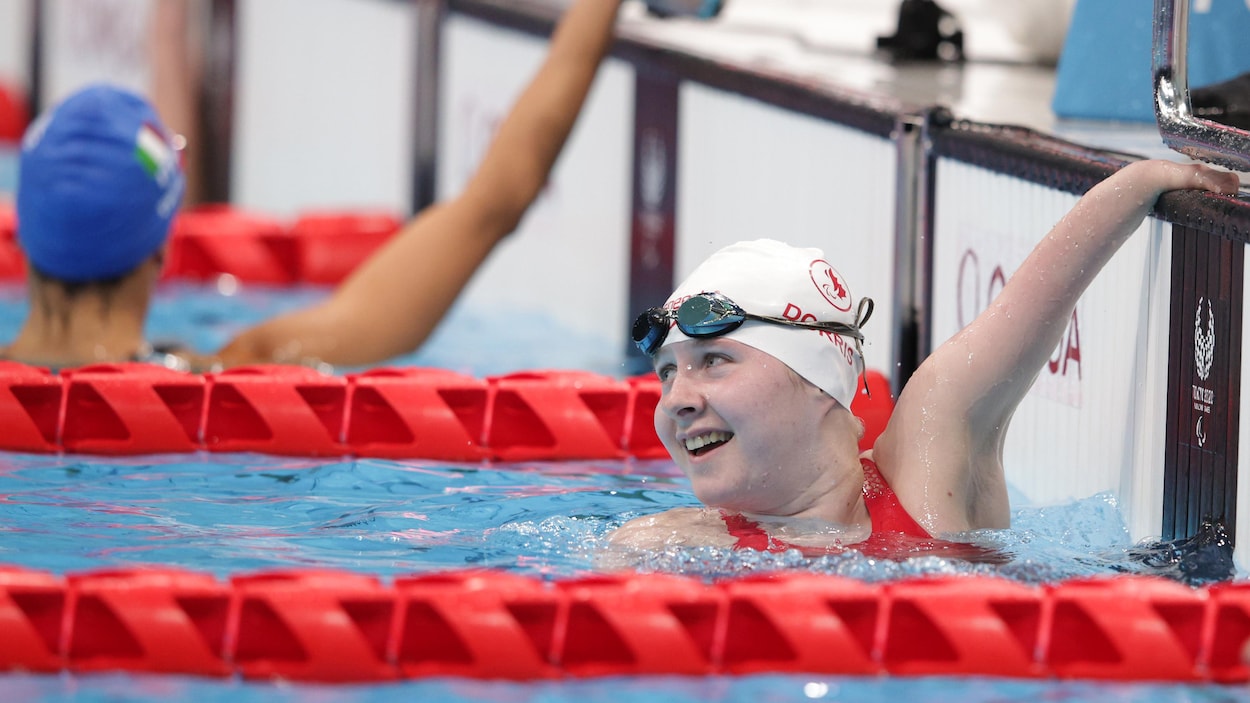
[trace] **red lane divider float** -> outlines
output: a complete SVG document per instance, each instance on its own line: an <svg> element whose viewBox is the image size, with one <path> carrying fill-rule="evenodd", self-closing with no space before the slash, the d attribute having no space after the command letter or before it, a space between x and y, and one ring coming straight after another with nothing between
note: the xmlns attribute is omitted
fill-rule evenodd
<svg viewBox="0 0 1250 703"><path fill-rule="evenodd" d="M0 359L0 426L6 428L0 443L6 449L17 451L51 452L60 450L60 430L63 419L61 412L63 405L63 377L51 373L46 369Z"/></svg>
<svg viewBox="0 0 1250 703"><path fill-rule="evenodd" d="M564 611L560 629L553 638L552 660L559 663L567 675L582 676L665 674L670 675L705 675L717 673L719 654L723 649L718 628L725 598L720 591L706 587L699 580L675 575L649 575L645 577L625 574L588 577L556 583L563 601Z"/></svg>
<svg viewBox="0 0 1250 703"><path fill-rule="evenodd" d="M331 284L341 281L400 229L402 222L393 214L381 212L343 212L317 211L301 215L290 227L286 242L289 253L287 259L293 263L296 279L308 283Z"/></svg>
<svg viewBox="0 0 1250 703"><path fill-rule="evenodd" d="M25 92L22 88L7 81L0 81L0 143L7 143L17 146L29 122L30 116Z"/></svg>
<svg viewBox="0 0 1250 703"><path fill-rule="evenodd" d="M1197 681L1208 677L1210 649L1205 641L1212 638L1206 622L1209 598L1179 583L1163 580L1103 580L1072 581L1054 589L1050 598L1050 623L1039 643L1052 667L1059 675L1074 678L1137 678L1128 672L1151 672L1149 678L1173 681ZM1115 623L1137 622L1134 628L1115 627Z"/></svg>
<svg viewBox="0 0 1250 703"><path fill-rule="evenodd" d="M426 574L399 578L395 582L398 604L392 654L402 678L452 676L519 680L556 678L563 674L553 654L565 609L560 594L541 581L505 572L468 571Z"/></svg>
<svg viewBox="0 0 1250 703"><path fill-rule="evenodd" d="M520 372L488 379L493 390L483 442L499 460L509 461L590 457L609 459L624 458L628 401L630 386L612 378L582 371Z"/></svg>
<svg viewBox="0 0 1250 703"><path fill-rule="evenodd" d="M371 577L355 573L328 571L279 571L233 577L232 584L238 596L237 608L227 627L227 656L233 661L239 673L248 678L275 678L322 682L385 681L399 677L388 650L397 608L396 592Z"/></svg>
<svg viewBox="0 0 1250 703"><path fill-rule="evenodd" d="M484 442L489 392L488 382L444 369L410 368L406 369L376 369L349 377L351 393L346 422L346 443L362 455L386 457L434 457L455 461L480 461L491 457Z"/></svg>
<svg viewBox="0 0 1250 703"><path fill-rule="evenodd" d="M67 622L66 609L67 590L64 581L48 573L0 565L0 644L0 666L7 669L43 672L54 672L63 668L63 631Z"/></svg>
<svg viewBox="0 0 1250 703"><path fill-rule="evenodd" d="M61 447L70 452L110 454L132 454L140 446L144 453L193 451L198 448L206 384L204 377L179 372L151 364L133 363L92 365L66 371L62 374L64 393L59 435Z"/></svg>
<svg viewBox="0 0 1250 703"><path fill-rule="evenodd" d="M259 367L242 367L207 376L208 389L202 436L205 448L215 451L252 451L286 455L335 456L350 453L340 438L347 399L347 381L343 378L321 373L308 367L275 365Z"/></svg>
<svg viewBox="0 0 1250 703"><path fill-rule="evenodd" d="M69 575L66 582L66 610L61 652L67 668L78 673L110 670L224 676L233 673L225 655L226 627L235 620L230 609L237 596L233 589L206 574L168 568L144 570L111 570Z"/></svg>
<svg viewBox="0 0 1250 703"><path fill-rule="evenodd" d="M283 285L295 282L294 264L283 241L289 232L278 220L223 205L206 205L181 211L172 222L167 260L163 273L164 277L200 280L210 279L223 274L231 275L242 281Z"/></svg>
<svg viewBox="0 0 1250 703"><path fill-rule="evenodd" d="M654 458L667 456L654 431L653 416L660 394L659 382L651 374L622 380L583 371L533 371L479 379L443 369L376 369L343 377L325 374L307 367L274 365L243 367L201 376L141 363L99 364L53 373L38 367L0 360L0 450L113 454L246 451L295 456L368 456L463 461L507 461ZM883 389L870 397L860 395L853 409L865 418L870 435L878 434L893 402ZM875 372L871 383L885 383Z"/></svg>
<svg viewBox="0 0 1250 703"><path fill-rule="evenodd" d="M16 230L17 222L13 203L9 201L0 201L0 280L22 280L25 276L25 266L23 257L17 241Z"/></svg>
<svg viewBox="0 0 1250 703"><path fill-rule="evenodd" d="M316 211L303 214L289 222L224 204L209 204L186 209L176 216L171 227L168 254L162 275L164 279L207 280L227 274L246 282L282 285L295 283L332 284L340 282L401 228L403 222L393 214L375 211ZM19 281L25 278L25 268L17 237L18 224L12 201L0 202L0 280Z"/></svg>
<svg viewBox="0 0 1250 703"><path fill-rule="evenodd" d="M1196 659L1205 663L1213 680L1225 683L1243 682L1250 678L1250 672L1243 657L1245 643L1250 640L1250 584L1241 582L1224 584L1211 587L1210 592L1214 606L1205 614L1202 633Z"/></svg>
<svg viewBox="0 0 1250 703"><path fill-rule="evenodd" d="M0 567L0 670L77 671L115 670L332 682L371 682L439 676L524 680L617 675L696 675L774 672L850 675L975 675L1028 678L1240 683L1249 677L1240 652L1250 633L1250 586L1224 585L1195 589L1154 577L1126 576L1034 586L992 577L931 577L872 584L841 577L797 572L705 583L690 577L650 574L614 574L549 582L502 572L466 571L401 577L391 584L350 572L286 570L237 575L222 583L205 574L172 569L107 570L59 576L13 567Z"/></svg>

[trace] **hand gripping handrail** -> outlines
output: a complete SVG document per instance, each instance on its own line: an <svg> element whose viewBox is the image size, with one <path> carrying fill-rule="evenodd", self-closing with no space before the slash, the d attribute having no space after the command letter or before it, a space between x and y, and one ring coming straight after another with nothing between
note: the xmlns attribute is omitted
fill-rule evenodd
<svg viewBox="0 0 1250 703"><path fill-rule="evenodd" d="M1189 94L1187 57L1189 0L1155 0L1155 17L1153 39L1153 79L1156 117L1161 136L1168 147L1193 158L1241 171L1250 171L1250 132L1193 116Z"/></svg>

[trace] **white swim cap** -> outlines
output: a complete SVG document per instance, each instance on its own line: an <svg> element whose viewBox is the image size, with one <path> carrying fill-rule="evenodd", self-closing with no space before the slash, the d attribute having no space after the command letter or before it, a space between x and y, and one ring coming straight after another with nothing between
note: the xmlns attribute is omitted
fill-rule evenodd
<svg viewBox="0 0 1250 703"><path fill-rule="evenodd" d="M774 240L761 239L732 244L712 254L683 281L665 303L665 308L675 310L686 300L701 293L720 293L750 314L783 318L801 322L837 322L858 327L868 316L859 317L860 309L841 275L827 262L821 249L794 247ZM849 409L857 390L864 363L860 347L855 338L822 331L748 320L725 336L773 356ZM664 339L664 345L690 339L674 325Z"/></svg>

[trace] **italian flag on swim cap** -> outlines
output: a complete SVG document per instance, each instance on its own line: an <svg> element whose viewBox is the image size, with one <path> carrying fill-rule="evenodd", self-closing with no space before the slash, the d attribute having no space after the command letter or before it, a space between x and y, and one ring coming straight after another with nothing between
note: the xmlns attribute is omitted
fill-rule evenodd
<svg viewBox="0 0 1250 703"><path fill-rule="evenodd" d="M173 170L176 153L170 144L155 127L149 124L142 124L139 129L136 137L135 150L136 157L146 172L159 182L163 182Z"/></svg>

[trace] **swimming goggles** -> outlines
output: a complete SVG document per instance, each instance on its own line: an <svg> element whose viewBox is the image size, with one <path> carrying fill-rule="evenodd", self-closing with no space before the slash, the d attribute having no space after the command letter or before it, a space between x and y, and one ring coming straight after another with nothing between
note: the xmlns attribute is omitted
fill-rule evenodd
<svg viewBox="0 0 1250 703"><path fill-rule="evenodd" d="M778 317L751 314L720 293L704 292L686 299L675 311L663 308L653 308L644 312L635 320L632 331L634 343L644 353L651 357L661 347L673 322L689 338L707 338L720 336L735 330L748 320L827 332L853 338L857 348L864 337L860 328L871 316L874 304L870 298L861 298L854 325L837 322L804 322Z"/></svg>

